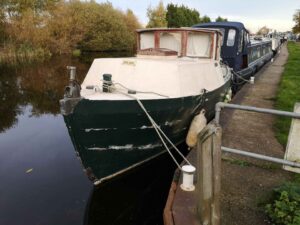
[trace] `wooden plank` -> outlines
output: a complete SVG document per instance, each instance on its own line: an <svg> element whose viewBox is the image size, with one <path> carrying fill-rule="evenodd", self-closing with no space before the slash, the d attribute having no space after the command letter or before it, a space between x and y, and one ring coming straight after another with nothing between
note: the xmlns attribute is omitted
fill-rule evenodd
<svg viewBox="0 0 300 225"><path fill-rule="evenodd" d="M170 188L168 197L165 208L164 209L163 217L164 225L174 225L174 222L172 212L173 201L174 201L176 191L177 187L177 183L173 181Z"/></svg>
<svg viewBox="0 0 300 225"><path fill-rule="evenodd" d="M215 132L213 135L213 149L212 147L213 155L213 178L212 176L213 182L213 189L212 210L212 216L211 214L212 225L220 225L221 223L221 212L220 205L221 185L221 156L222 154L221 149L222 135L222 131L221 127L217 126Z"/></svg>
<svg viewBox="0 0 300 225"><path fill-rule="evenodd" d="M210 225L211 223L211 215L212 193L212 185L213 187L212 180L212 150L211 152L212 144L212 139L210 135L203 143L200 139L197 149L198 153L198 166L199 164L197 176L198 174L199 200L198 214L200 215L201 221L204 224Z"/></svg>
<svg viewBox="0 0 300 225"><path fill-rule="evenodd" d="M180 177L178 179L178 174L174 174L174 182L178 183L177 184L177 187L172 206L172 213L174 224L175 225L202 225L199 220L199 216L197 214L197 210L198 200L197 195L198 197L197 186L195 191L183 191L180 187L181 182L182 184L182 173L180 173ZM197 152L195 148L188 154L187 158L191 163L197 167L196 163L197 155L196 157ZM169 196L168 200L171 197Z"/></svg>

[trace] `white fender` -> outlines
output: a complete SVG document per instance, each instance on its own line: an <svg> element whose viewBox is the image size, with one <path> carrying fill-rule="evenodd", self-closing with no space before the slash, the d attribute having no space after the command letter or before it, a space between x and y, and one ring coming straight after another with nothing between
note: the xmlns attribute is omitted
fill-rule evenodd
<svg viewBox="0 0 300 225"><path fill-rule="evenodd" d="M196 146L197 142L197 137L198 135L206 125L207 124L207 120L205 116L205 111L203 108L200 113L194 117L189 129L186 139L186 141L187 145L191 148L195 146Z"/></svg>

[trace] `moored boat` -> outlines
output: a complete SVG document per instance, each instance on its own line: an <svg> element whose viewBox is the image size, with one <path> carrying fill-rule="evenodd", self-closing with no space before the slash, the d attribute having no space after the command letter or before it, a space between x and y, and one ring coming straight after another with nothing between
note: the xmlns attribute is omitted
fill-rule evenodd
<svg viewBox="0 0 300 225"><path fill-rule="evenodd" d="M271 40L250 40L250 36L248 31L241 22L212 22L210 23L204 23L195 25L192 27L203 28L210 28L219 29L223 33L224 37L221 49L221 57L223 62L230 66L234 72L233 81L233 91L235 92L239 90L245 82L259 70L266 62L270 61L273 56L272 49L272 44Z"/></svg>
<svg viewBox="0 0 300 225"><path fill-rule="evenodd" d="M137 31L137 57L95 59L82 84L78 85L74 78L74 68L71 68L71 80L64 97L60 102L66 125L73 143L85 169L96 184L121 174L146 162L166 152L163 144L157 133L149 116L153 119L158 126L176 146L185 140L192 118L205 108L207 119L212 119L216 102L223 101L230 88L231 74L228 67L220 63L220 48L222 40L222 33L217 30L192 28L164 29L143 29Z"/></svg>

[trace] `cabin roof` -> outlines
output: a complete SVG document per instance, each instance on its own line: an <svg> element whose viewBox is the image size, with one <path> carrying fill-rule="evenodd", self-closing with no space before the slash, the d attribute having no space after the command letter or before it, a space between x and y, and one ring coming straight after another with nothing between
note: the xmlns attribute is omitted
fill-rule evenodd
<svg viewBox="0 0 300 225"><path fill-rule="evenodd" d="M235 28L239 30L245 29L244 24L239 22L212 22L208 23L202 23L194 25L192 26L197 28L214 27L228 27Z"/></svg>
<svg viewBox="0 0 300 225"><path fill-rule="evenodd" d="M212 33L219 32L219 30L217 29L209 28L205 28L189 27L183 27L179 28L152 28L138 29L136 30L138 33L154 31L165 31L169 32L176 31L190 31L207 32Z"/></svg>
<svg viewBox="0 0 300 225"><path fill-rule="evenodd" d="M250 39L251 46L259 45L264 44L271 43L271 40L269 39L264 39L260 40Z"/></svg>

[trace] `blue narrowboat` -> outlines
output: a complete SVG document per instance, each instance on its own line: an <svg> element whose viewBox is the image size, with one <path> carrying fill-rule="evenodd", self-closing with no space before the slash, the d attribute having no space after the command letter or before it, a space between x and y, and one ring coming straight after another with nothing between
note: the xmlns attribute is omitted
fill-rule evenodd
<svg viewBox="0 0 300 225"><path fill-rule="evenodd" d="M219 29L223 35L223 39L221 49L221 57L224 63L231 67L233 71L233 77L232 81L233 85L233 93L240 89L241 86L263 66L266 62L270 61L273 56L272 49L272 41L269 39L254 40L250 40L250 36L248 30L244 27L243 23L237 22L212 22L210 23L206 23L194 25L193 27L202 28L208 28Z"/></svg>

